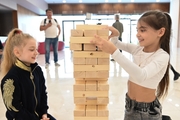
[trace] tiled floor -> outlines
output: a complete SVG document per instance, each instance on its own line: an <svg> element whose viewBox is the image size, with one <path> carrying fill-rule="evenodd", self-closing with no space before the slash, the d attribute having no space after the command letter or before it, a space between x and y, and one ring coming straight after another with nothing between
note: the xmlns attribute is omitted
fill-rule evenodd
<svg viewBox="0 0 180 120"><path fill-rule="evenodd" d="M70 50L68 49L64 49L64 50L59 52L59 63L62 65L59 67L55 67L52 60L51 61L51 64L48 69L45 69L44 62L44 55L39 55L38 59L37 60L44 72L44 75L47 81L48 100L50 109L49 108L49 113L50 113L58 119L56 120L73 120L73 111L74 107L73 98L73 83L74 85L73 71L72 54ZM110 101L108 106L109 110L109 120L123 120L124 108L124 97L127 90L127 85L128 74L115 62L110 62L110 76L108 80L108 81L110 88L109 93L109 97ZM170 70L170 75L171 81L169 93L167 97L161 102L163 107L163 114L170 115L172 119L173 120L179 120L180 118L180 80L178 80L174 82L173 79L173 75L171 71ZM172 55L172 60L171 62L176 69L180 72L180 49L174 51ZM0 120L5 120L5 108L2 101L2 97L0 95ZM124 52L122 53L127 56L129 58L131 58L129 54L128 54ZM54 58L53 57L51 52L51 59Z"/></svg>

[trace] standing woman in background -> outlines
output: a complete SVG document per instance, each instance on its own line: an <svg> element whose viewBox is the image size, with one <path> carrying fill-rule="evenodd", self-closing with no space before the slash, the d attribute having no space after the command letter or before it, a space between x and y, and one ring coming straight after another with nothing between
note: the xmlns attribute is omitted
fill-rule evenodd
<svg viewBox="0 0 180 120"><path fill-rule="evenodd" d="M159 99L163 97L167 94L169 86L169 62L170 46L171 24L171 19L169 14L156 10L151 10L153 11L148 11L143 14L138 21L137 26L137 37L139 41L139 45L135 45L131 43L123 43L118 40L119 33L118 30L113 27L109 27L109 30L113 33L108 37L110 38L112 37L111 41L102 38L96 35L95 38L97 38L90 41L103 51L111 54L111 57L129 74L128 87L128 91L126 95L126 99L125 112L124 120L162 120L162 107L159 101ZM119 49L123 50L132 54L133 58L133 62L125 57L119 50Z"/></svg>
<svg viewBox="0 0 180 120"><path fill-rule="evenodd" d="M7 120L56 120L52 116L47 113L49 106L48 108L47 101L47 95L44 76L42 71L40 67L36 62L36 58L38 54L37 47L38 47L37 42L33 37L28 34L23 33L22 31L16 28L9 33L3 52L3 55L1 67L1 76L3 77L1 83L1 87L2 97L7 110L6 112L6 116Z"/></svg>

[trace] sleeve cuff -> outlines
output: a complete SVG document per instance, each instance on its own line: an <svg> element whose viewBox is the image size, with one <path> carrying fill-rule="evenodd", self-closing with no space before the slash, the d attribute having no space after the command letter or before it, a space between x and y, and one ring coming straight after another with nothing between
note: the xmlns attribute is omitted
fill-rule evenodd
<svg viewBox="0 0 180 120"><path fill-rule="evenodd" d="M110 56L114 59L116 58L117 55L118 57L119 51L120 53L119 49L115 49L117 50Z"/></svg>

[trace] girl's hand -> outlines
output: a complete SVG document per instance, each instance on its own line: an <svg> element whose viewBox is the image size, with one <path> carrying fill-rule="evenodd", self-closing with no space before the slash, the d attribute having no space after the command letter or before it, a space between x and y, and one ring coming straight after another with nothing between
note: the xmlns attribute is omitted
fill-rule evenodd
<svg viewBox="0 0 180 120"><path fill-rule="evenodd" d="M118 30L112 26L109 26L105 29L109 29L107 30L111 31L111 33L109 37L107 38L109 39L113 37L114 37L118 36L118 38L120 34Z"/></svg>
<svg viewBox="0 0 180 120"><path fill-rule="evenodd" d="M111 54L113 54L117 48L116 49L115 45L108 40L102 38L97 35L96 36L95 34L94 39L91 40L91 44L92 43L97 46L98 46L98 48L104 52Z"/></svg>
<svg viewBox="0 0 180 120"><path fill-rule="evenodd" d="M47 118L47 114L43 114L42 117L42 119L40 120L50 120L50 118Z"/></svg>

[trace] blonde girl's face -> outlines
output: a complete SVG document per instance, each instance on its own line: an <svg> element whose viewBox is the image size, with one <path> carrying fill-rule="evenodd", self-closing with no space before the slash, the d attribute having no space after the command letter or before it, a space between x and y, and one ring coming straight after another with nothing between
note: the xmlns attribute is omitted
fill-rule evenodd
<svg viewBox="0 0 180 120"><path fill-rule="evenodd" d="M142 22L138 22L137 27L137 33L136 35L139 42L139 45L145 47L143 48L150 52L153 51L159 47L159 42L160 38L159 34L159 30L156 30L150 26L145 23L146 22L140 21Z"/></svg>
<svg viewBox="0 0 180 120"><path fill-rule="evenodd" d="M38 53L37 48L38 46L36 40L35 40L32 38L28 39L27 38L27 42L26 45L19 49L19 53L18 58L19 59L27 65L29 66L31 63L35 63L36 61L36 60Z"/></svg>

